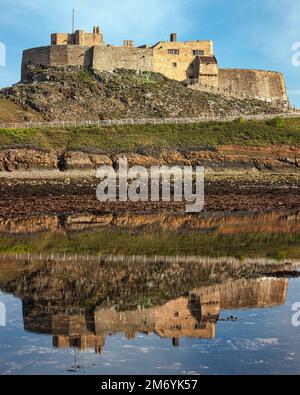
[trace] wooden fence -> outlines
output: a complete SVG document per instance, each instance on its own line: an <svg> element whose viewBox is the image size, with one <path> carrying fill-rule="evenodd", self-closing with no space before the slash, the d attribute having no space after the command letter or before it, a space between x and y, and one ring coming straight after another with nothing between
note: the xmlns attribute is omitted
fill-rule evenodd
<svg viewBox="0 0 300 395"><path fill-rule="evenodd" d="M242 265L245 266L249 265L255 267L254 265L276 267L284 265L285 264L287 268L300 268L300 261L291 259L287 261L280 261L268 258L247 258L242 261L234 257L213 257L191 256L180 255L174 256L144 255L107 255L99 253L97 254L88 254L84 255L78 254L54 253L0 253L0 261L9 262L36 262L40 261L44 262L48 261L59 262L67 262L82 263L86 262L95 263L134 263L138 264L147 263L158 263L160 262L172 264L176 263L181 264L187 263L208 265L215 264L224 264L225 262L238 268Z"/></svg>
<svg viewBox="0 0 300 395"><path fill-rule="evenodd" d="M99 120L77 121L55 121L8 123L0 123L0 128L5 129L51 128L84 127L89 127L91 126L102 127L124 125L145 125L149 124L153 125L166 124L187 124L207 122L230 122L236 120L241 117L240 115L226 116L208 116L185 118L151 118L129 119ZM300 110L283 113L285 112L273 114L247 115L242 117L246 120L264 120L271 119L275 117L293 118L300 117Z"/></svg>

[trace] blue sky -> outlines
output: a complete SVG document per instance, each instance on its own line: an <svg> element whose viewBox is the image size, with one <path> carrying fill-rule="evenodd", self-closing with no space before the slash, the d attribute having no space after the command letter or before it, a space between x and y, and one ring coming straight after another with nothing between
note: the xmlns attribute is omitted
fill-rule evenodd
<svg viewBox="0 0 300 395"><path fill-rule="evenodd" d="M139 0L22 0L0 0L0 42L6 45L6 67L0 67L0 87L8 86L19 81L22 49L49 44L51 32L67 32L71 30L71 20L72 8L76 8L76 27L91 31L93 25L100 25L107 43L120 44L123 39L134 39L137 44L153 44L160 40L168 40L170 32L177 32L179 40L212 39L215 43L215 51L221 67L235 67L277 70L284 73L291 102L300 107L300 68L292 65L292 45L300 40L300 0Z"/></svg>

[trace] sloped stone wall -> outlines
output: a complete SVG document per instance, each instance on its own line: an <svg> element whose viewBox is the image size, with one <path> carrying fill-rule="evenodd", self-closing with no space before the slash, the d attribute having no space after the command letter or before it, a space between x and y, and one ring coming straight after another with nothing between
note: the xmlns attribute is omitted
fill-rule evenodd
<svg viewBox="0 0 300 395"><path fill-rule="evenodd" d="M243 69L219 69L219 90L227 90L231 93L236 94L265 99L282 100L287 101L287 96L283 74L277 72Z"/></svg>

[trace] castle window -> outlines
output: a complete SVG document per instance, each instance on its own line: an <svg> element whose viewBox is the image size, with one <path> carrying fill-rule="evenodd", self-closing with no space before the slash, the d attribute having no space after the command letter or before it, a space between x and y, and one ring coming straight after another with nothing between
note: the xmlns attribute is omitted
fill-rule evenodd
<svg viewBox="0 0 300 395"><path fill-rule="evenodd" d="M193 50L192 53L193 51L193 56L203 56L204 55L204 51L202 50Z"/></svg>
<svg viewBox="0 0 300 395"><path fill-rule="evenodd" d="M173 68L177 68L177 63L175 61L173 64Z"/></svg>
<svg viewBox="0 0 300 395"><path fill-rule="evenodd" d="M217 74L207 74L201 73L200 76L205 77L217 77Z"/></svg>
<svg viewBox="0 0 300 395"><path fill-rule="evenodd" d="M179 55L180 51L177 49L168 49L168 54L173 55Z"/></svg>

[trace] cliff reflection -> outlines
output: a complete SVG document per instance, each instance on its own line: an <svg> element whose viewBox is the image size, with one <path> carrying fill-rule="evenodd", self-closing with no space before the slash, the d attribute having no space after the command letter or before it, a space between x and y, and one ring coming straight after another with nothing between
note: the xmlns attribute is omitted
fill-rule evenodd
<svg viewBox="0 0 300 395"><path fill-rule="evenodd" d="M86 254L93 255L155 255L242 256L300 258L300 217L298 211L290 212L284 212L245 213L238 213L234 214L202 213L198 215L190 215L163 213L157 214L124 214L70 215L38 217L6 218L0 218L0 253L26 253L43 254L62 253L82 255Z"/></svg>

